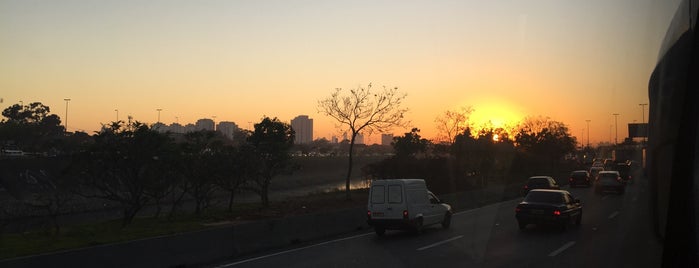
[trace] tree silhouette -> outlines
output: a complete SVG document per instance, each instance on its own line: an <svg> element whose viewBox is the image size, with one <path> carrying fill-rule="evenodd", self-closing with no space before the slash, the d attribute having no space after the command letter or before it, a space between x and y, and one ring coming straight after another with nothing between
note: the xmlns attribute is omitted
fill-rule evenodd
<svg viewBox="0 0 699 268"><path fill-rule="evenodd" d="M258 185L253 190L260 195L263 206L267 207L269 204L268 192L271 181L277 175L290 172L291 165L290 161L291 157L289 151L292 147L295 134L290 125L282 122L275 118L264 117L261 122L254 125L254 131L250 137L248 137L248 141L255 149L258 161L259 169L259 176L255 176L257 179L253 182Z"/></svg>
<svg viewBox="0 0 699 268"><path fill-rule="evenodd" d="M351 199L350 185L351 173L353 165L353 155L356 136L361 132L370 134L374 131L380 132L384 132L395 126L405 126L409 123L403 119L407 109L401 107L402 102L406 96L405 94L399 94L397 87L391 88L384 87L382 91L378 93L373 93L371 83L365 88L361 87L347 91L340 88L335 89L331 96L318 102L319 112L334 119L339 123L339 127L345 127L349 128L351 135L349 146L348 168L345 188L347 200Z"/></svg>
<svg viewBox="0 0 699 268"><path fill-rule="evenodd" d="M450 144L454 143L456 136L462 134L465 129L469 128L469 123L468 121L471 114L474 110L470 107L463 107L458 110L447 110L440 116L435 119L436 127L440 137L437 139L442 142L446 142Z"/></svg>

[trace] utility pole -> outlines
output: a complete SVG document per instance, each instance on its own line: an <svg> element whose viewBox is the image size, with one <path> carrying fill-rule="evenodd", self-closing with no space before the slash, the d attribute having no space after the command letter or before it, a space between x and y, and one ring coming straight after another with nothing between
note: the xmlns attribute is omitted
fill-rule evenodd
<svg viewBox="0 0 699 268"><path fill-rule="evenodd" d="M617 113L613 113L615 114L611 114L615 116L615 145L618 144L618 124L617 126L618 119L617 121L619 114Z"/></svg>
<svg viewBox="0 0 699 268"><path fill-rule="evenodd" d="M585 120L587 124L587 147L590 147L590 139L589 124L591 120Z"/></svg>
<svg viewBox="0 0 699 268"><path fill-rule="evenodd" d="M68 133L68 104L71 99L69 98L65 98L64 101L66 101L66 105L65 120L65 132Z"/></svg>

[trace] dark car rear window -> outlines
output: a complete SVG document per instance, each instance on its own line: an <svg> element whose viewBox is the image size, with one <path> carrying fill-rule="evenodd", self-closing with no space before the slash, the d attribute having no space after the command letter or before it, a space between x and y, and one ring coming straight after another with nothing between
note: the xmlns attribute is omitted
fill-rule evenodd
<svg viewBox="0 0 699 268"><path fill-rule="evenodd" d="M587 173L585 172L573 172L572 175L572 177L578 178L582 178L587 177Z"/></svg>
<svg viewBox="0 0 699 268"><path fill-rule="evenodd" d="M617 179L617 175L615 174L600 174L599 176L601 181L616 181Z"/></svg>
<svg viewBox="0 0 699 268"><path fill-rule="evenodd" d="M549 182L546 178L532 178L534 179L530 179L528 183L529 186L548 186Z"/></svg>
<svg viewBox="0 0 699 268"><path fill-rule="evenodd" d="M557 192L542 192L532 191L527 195L524 201L527 202L552 203L559 204L561 203L565 203L563 201L563 196L561 193Z"/></svg>

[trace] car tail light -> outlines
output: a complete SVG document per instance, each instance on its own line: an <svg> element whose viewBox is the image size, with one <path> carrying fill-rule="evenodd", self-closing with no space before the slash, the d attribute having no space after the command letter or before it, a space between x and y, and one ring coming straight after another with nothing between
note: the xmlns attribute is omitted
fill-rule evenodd
<svg viewBox="0 0 699 268"><path fill-rule="evenodd" d="M555 216L560 216L561 214L560 210L554 210L553 213Z"/></svg>
<svg viewBox="0 0 699 268"><path fill-rule="evenodd" d="M524 185L523 188L523 189L527 190L525 189L528 189L528 185Z"/></svg>
<svg viewBox="0 0 699 268"><path fill-rule="evenodd" d="M516 213L521 211L521 208L520 207L516 207L515 210Z"/></svg>
<svg viewBox="0 0 699 268"><path fill-rule="evenodd" d="M569 181L572 182L573 180L572 176L570 179L569 177Z"/></svg>
<svg viewBox="0 0 699 268"><path fill-rule="evenodd" d="M371 215L372 215L370 210L368 210L367 213L367 219L371 219Z"/></svg>
<svg viewBox="0 0 699 268"><path fill-rule="evenodd" d="M409 214L408 210L404 210L403 213L403 217L404 219L408 219L409 218Z"/></svg>

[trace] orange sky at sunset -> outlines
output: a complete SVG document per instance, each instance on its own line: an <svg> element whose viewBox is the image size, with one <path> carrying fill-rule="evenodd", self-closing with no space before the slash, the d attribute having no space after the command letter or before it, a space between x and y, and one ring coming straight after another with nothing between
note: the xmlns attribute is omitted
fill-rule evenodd
<svg viewBox="0 0 699 268"><path fill-rule="evenodd" d="M642 122L642 103L647 103L648 78L656 62L660 43L679 1L601 1L209 1L2 1L0 5L0 98L5 99L2 108L21 102L42 102L64 119L67 97L69 130L97 131L101 124L116 120L116 108L121 120L130 115L142 122L155 123L160 109L162 123L193 123L198 119L216 117L216 121L232 121L244 128L266 116L277 117L286 122L303 113L315 120L315 138L341 135L331 119L317 113L317 101L329 96L334 88L351 88L368 85L394 87L407 94L404 104L410 110L406 117L429 139L436 136L434 119L448 109L470 106L474 109L471 122L478 126L490 121L496 124L513 125L526 116L547 116L567 124L572 135L586 140L586 120L590 120L590 141L594 144L611 141L614 113L618 113L619 140L626 136L626 123ZM409 129L395 129L393 134L400 135ZM380 142L375 136L368 142Z"/></svg>

